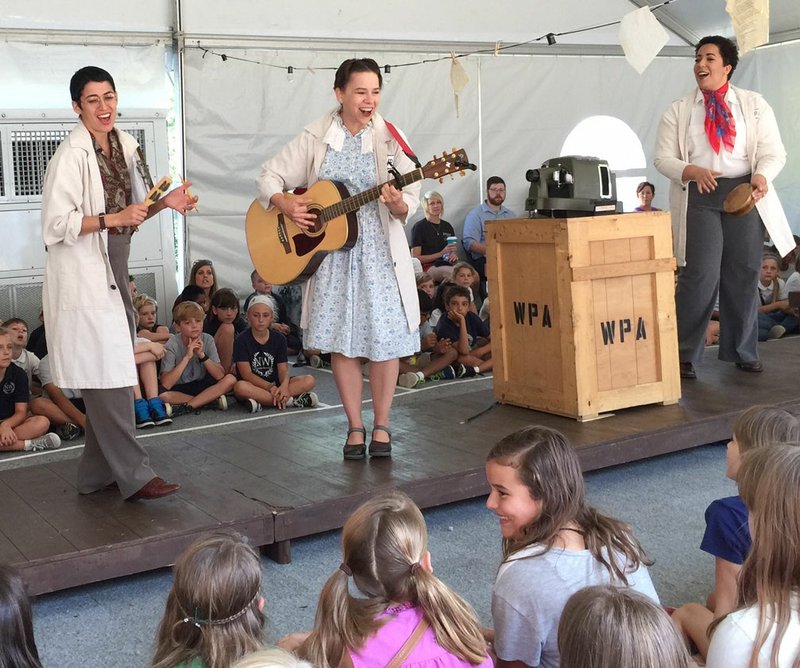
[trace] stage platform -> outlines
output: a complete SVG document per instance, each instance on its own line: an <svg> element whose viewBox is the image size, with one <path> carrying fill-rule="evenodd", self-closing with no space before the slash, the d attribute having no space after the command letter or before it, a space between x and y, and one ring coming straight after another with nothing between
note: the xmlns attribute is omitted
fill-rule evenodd
<svg viewBox="0 0 800 668"><path fill-rule="evenodd" d="M15 564L23 573L34 595L167 566L199 534L222 527L239 530L278 561L289 561L291 539L341 527L350 512L377 490L396 487L408 492L422 508L485 495L484 458L491 445L503 436L530 424L548 425L564 432L578 451L584 470L588 471L685 449L729 437L736 413L755 403L781 404L800 414L795 368L800 368L799 337L763 344L764 374L750 374L715 360L716 350L708 350L696 381L685 381L680 404L631 408L596 421L583 422L507 405L495 405L490 378L427 384L424 389L397 393L392 416L395 450L392 458L362 462L343 461L340 453L347 425L340 406L280 413L239 414L233 422L197 429L184 417L168 431L150 433L145 441L155 470L165 478L183 483L182 493L155 502L123 502L114 490L81 497L74 489L78 450L67 453L59 460L0 471L0 562Z"/></svg>

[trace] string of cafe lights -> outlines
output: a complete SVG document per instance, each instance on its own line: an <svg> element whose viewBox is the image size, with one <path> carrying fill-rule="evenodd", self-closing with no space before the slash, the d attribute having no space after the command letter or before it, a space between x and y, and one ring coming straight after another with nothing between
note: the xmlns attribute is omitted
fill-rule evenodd
<svg viewBox="0 0 800 668"><path fill-rule="evenodd" d="M492 54L497 55L501 52L544 41L550 46L557 44L557 38L587 32L620 24L622 19L558 32L549 32L526 41L507 44L503 45L498 41L495 46L462 53L446 55L406 62L382 65L385 80L391 77L392 69L430 64L446 60L460 59L475 55ZM299 70L318 71L336 71L339 65L308 68L300 68L290 65L278 65L269 62L218 52L212 49L205 47L199 42L195 45L187 45L187 48L197 49L203 52L202 60L209 56L219 57L223 62L232 61L252 64L286 71L288 81L293 81L295 73ZM649 7L650 11L658 10L679 0L664 0L658 4Z"/></svg>

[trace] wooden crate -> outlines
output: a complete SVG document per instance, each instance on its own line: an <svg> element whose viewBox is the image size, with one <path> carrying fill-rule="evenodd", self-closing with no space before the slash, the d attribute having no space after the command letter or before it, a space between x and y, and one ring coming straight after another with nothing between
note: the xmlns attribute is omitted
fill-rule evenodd
<svg viewBox="0 0 800 668"><path fill-rule="evenodd" d="M489 281L495 395L498 401L585 420L596 418L600 413L637 405L677 402L681 395L674 297L674 268L669 214L656 212L564 219L519 219L491 221L487 226L487 276Z"/></svg>

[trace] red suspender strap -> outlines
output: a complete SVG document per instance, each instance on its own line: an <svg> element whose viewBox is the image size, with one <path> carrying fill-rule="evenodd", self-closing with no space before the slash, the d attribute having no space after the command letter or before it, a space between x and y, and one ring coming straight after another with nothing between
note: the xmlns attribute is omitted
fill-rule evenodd
<svg viewBox="0 0 800 668"><path fill-rule="evenodd" d="M384 119L385 124L390 133L395 139L405 154L415 165L419 169L421 165L417 157L408 145L396 128L389 121Z"/></svg>

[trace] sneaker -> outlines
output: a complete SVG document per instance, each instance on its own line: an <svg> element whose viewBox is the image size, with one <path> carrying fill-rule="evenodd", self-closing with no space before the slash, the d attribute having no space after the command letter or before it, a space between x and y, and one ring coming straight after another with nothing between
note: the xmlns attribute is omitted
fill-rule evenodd
<svg viewBox="0 0 800 668"><path fill-rule="evenodd" d="M440 380L451 380L456 378L456 372L452 365L448 365L443 369L430 377L431 379Z"/></svg>
<svg viewBox="0 0 800 668"><path fill-rule="evenodd" d="M421 380L419 376L416 372L406 372L399 374L397 384L398 386L410 389L415 387L420 384Z"/></svg>
<svg viewBox="0 0 800 668"><path fill-rule="evenodd" d="M223 395L218 398L216 403L217 405L217 409L221 411L227 411L228 407L227 396Z"/></svg>
<svg viewBox="0 0 800 668"><path fill-rule="evenodd" d="M477 367L467 366L465 368L465 373L464 371L463 377L473 377L479 374Z"/></svg>
<svg viewBox="0 0 800 668"><path fill-rule="evenodd" d="M310 360L309 359L310 365L314 368L325 368L326 364L322 357L319 355L311 355Z"/></svg>
<svg viewBox="0 0 800 668"><path fill-rule="evenodd" d="M768 339L772 340L773 339L778 339L782 337L786 332L786 328L779 324L775 324L769 331L768 335Z"/></svg>
<svg viewBox="0 0 800 668"><path fill-rule="evenodd" d="M29 440L27 444L24 448L25 451L33 452L37 452L46 450L57 449L61 447L61 440L58 435L52 433L49 433L37 438Z"/></svg>
<svg viewBox="0 0 800 668"><path fill-rule="evenodd" d="M466 367L462 364L457 362L450 366L454 369L456 379L464 377L467 372Z"/></svg>
<svg viewBox="0 0 800 668"><path fill-rule="evenodd" d="M134 401L136 428L139 429L144 429L154 427L155 423L151 417L149 407L147 402L144 398L139 398Z"/></svg>
<svg viewBox="0 0 800 668"><path fill-rule="evenodd" d="M171 424L172 420L165 404L161 398L157 397L153 397L147 401L151 418L156 426L162 426Z"/></svg>
<svg viewBox="0 0 800 668"><path fill-rule="evenodd" d="M68 441L72 440L80 436L81 430L79 426L72 423L67 423L57 427L56 432L62 441Z"/></svg>
<svg viewBox="0 0 800 668"><path fill-rule="evenodd" d="M173 418L198 412L187 403L181 403L179 404L173 404L171 407L171 415Z"/></svg>
<svg viewBox="0 0 800 668"><path fill-rule="evenodd" d="M313 392L305 392L296 397L290 399L290 402L287 402L287 407L300 408L316 407L319 403L317 394Z"/></svg>
<svg viewBox="0 0 800 668"><path fill-rule="evenodd" d="M254 413L261 412L263 408L262 404L251 398L248 398L246 404L249 407L250 413Z"/></svg>

